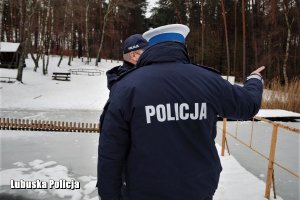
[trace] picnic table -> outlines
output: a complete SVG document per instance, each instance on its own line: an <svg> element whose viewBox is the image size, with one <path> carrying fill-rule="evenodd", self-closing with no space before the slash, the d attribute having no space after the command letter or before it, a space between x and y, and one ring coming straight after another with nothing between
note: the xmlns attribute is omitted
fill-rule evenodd
<svg viewBox="0 0 300 200"><path fill-rule="evenodd" d="M71 75L70 77L71 73L67 72L53 72L52 77L53 79L57 80L61 80L70 81Z"/></svg>
<svg viewBox="0 0 300 200"><path fill-rule="evenodd" d="M16 78L8 77L0 77L0 82L10 83L14 83L16 80Z"/></svg>
<svg viewBox="0 0 300 200"><path fill-rule="evenodd" d="M94 76L98 76L104 74L105 72L101 70L97 69L72 69L68 70L73 74L78 75L83 75Z"/></svg>

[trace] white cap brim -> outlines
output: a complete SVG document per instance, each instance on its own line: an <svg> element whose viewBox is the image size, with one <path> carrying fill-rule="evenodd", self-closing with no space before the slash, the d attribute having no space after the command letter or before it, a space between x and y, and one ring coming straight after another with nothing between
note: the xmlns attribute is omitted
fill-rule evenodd
<svg viewBox="0 0 300 200"><path fill-rule="evenodd" d="M169 25L161 26L150 30L146 32L143 34L143 38L147 40L149 42L150 39L154 37L161 34L168 33L176 33L182 35L185 39L188 34L190 30L186 25L180 24L171 24Z"/></svg>

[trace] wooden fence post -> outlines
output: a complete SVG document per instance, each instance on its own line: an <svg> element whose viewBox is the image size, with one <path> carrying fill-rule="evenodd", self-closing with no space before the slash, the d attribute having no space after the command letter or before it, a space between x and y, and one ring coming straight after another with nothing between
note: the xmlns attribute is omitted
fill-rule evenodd
<svg viewBox="0 0 300 200"><path fill-rule="evenodd" d="M70 123L66 122L66 130L68 133L70 129L69 128L69 124Z"/></svg>
<svg viewBox="0 0 300 200"><path fill-rule="evenodd" d="M74 131L74 127L72 122L70 122L70 132L73 132Z"/></svg>
<svg viewBox="0 0 300 200"><path fill-rule="evenodd" d="M41 131L44 131L45 129L45 121L43 119L41 122Z"/></svg>
<svg viewBox="0 0 300 200"><path fill-rule="evenodd" d="M273 172L274 166L274 162L276 147L277 140L278 126L277 124L273 124L272 138L271 143L270 151L269 156L268 170L267 175L266 185L265 192L265 198L270 199L270 192L272 181Z"/></svg>
<svg viewBox="0 0 300 200"><path fill-rule="evenodd" d="M63 120L62 125L61 131L64 132L65 132L65 124Z"/></svg>
<svg viewBox="0 0 300 200"><path fill-rule="evenodd" d="M7 118L7 130L10 130L11 124L11 119Z"/></svg>
<svg viewBox="0 0 300 200"><path fill-rule="evenodd" d="M85 132L89 132L89 127L87 122L86 125L85 123L86 128Z"/></svg>
<svg viewBox="0 0 300 200"><path fill-rule="evenodd" d="M225 118L223 119L223 123L222 138L222 143L221 152L221 156L224 156L225 152L226 133L227 122L227 118Z"/></svg>
<svg viewBox="0 0 300 200"><path fill-rule="evenodd" d="M17 119L11 119L12 126L11 130L16 130L16 125L17 127L16 123L17 125Z"/></svg>
<svg viewBox="0 0 300 200"><path fill-rule="evenodd" d="M51 121L51 123L52 129L50 130L55 131L56 131L56 121Z"/></svg>
<svg viewBox="0 0 300 200"><path fill-rule="evenodd" d="M81 132L81 128L80 123L79 121L77 124L78 129L77 127L77 132Z"/></svg>

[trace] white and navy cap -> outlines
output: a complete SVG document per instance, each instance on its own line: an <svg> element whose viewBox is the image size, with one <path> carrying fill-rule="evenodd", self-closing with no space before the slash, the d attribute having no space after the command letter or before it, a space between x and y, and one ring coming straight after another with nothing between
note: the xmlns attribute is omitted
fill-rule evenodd
<svg viewBox="0 0 300 200"><path fill-rule="evenodd" d="M130 53L128 52L135 51L140 49L144 49L148 46L148 42L143 38L141 34L135 34L130 36L124 41L123 48L123 54Z"/></svg>
<svg viewBox="0 0 300 200"><path fill-rule="evenodd" d="M159 43L159 42L170 41L174 41L178 42L185 43L185 39L188 34L190 30L186 25L180 24L171 24L169 25L161 26L150 30L144 33L143 36L149 43L149 45L153 45Z"/></svg>

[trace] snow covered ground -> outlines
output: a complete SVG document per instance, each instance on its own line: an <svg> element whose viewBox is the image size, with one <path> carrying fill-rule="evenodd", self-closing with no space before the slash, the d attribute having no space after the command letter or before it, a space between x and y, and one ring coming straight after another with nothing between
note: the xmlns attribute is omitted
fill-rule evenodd
<svg viewBox="0 0 300 200"><path fill-rule="evenodd" d="M78 133L36 132L7 131L1 130L0 139L1 144L0 186L0 200L3 194L14 194L37 199L77 199L94 200L99 198L95 189L97 156L98 134ZM98 68L93 66L94 60L88 65L75 58L71 67L67 65L67 59L63 60L60 68L56 67L59 57L51 56L49 67L49 75L43 76L39 67L38 72L33 72L34 63L29 59L25 61L28 66L24 69L23 84L17 82L13 84L5 83L0 83L1 102L0 107L1 111L0 117L6 117L28 119L97 122L101 111L108 97L109 92L106 86L106 76L71 75L71 81L62 81L52 80L52 72L66 72L70 69L99 69L105 71L121 63L102 60ZM255 200L264 199L264 193L265 183L250 173L238 163L232 155L221 158L224 170L221 175L219 187L215 195L215 200L233 200L244 199ZM32 190L16 190L10 189L10 182L12 178L19 180L33 180L38 179L46 181L61 179L69 180L73 179L80 182L81 189L75 190L46 189ZM0 76L16 77L17 70L0 69Z"/></svg>
<svg viewBox="0 0 300 200"><path fill-rule="evenodd" d="M23 80L24 84L17 82L13 84L4 83L0 83L1 99L0 98L1 103L0 108L13 109L31 109L35 110L40 109L40 110L51 109L73 109L96 110L101 110L107 99L109 91L106 86L106 76L105 74L98 76L76 75L71 74L71 81L62 81L52 80L52 72L68 72L69 69L78 69L82 68L89 69L97 69L106 71L114 66L122 64L121 62L113 61L114 62L102 60L98 68L92 65L96 61L92 60L90 66L80 61L82 60L75 57L71 67L67 65L67 58L62 61L61 67L56 67L59 60L59 56L52 56L49 62L49 74L43 77L41 66L36 73L33 70L34 65L31 59L26 60L27 67L24 69ZM17 73L17 69L0 69L0 76L5 77L16 77Z"/></svg>

